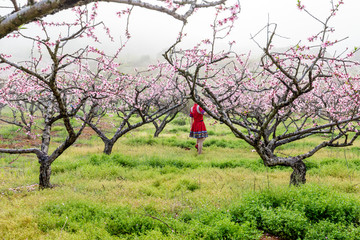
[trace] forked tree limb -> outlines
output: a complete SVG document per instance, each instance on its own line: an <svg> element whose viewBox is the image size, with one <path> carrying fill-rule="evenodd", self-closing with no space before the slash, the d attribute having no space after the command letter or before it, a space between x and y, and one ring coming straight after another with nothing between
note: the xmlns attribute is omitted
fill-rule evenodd
<svg viewBox="0 0 360 240"><path fill-rule="evenodd" d="M15 9L14 12L0 18L0 39L3 38L23 25L52 14L77 6L85 5L97 1L93 0L42 0L34 4ZM172 9L155 4L151 4L140 0L99 0L106 2L111 2L136 6L151 10L157 11L171 16L174 18L186 23L188 17L194 13L197 8L204 8L216 6L225 3L227 0L205 1L197 4L196 1L180 1L180 6L184 5L188 6L188 10L184 13L178 13L176 8Z"/></svg>

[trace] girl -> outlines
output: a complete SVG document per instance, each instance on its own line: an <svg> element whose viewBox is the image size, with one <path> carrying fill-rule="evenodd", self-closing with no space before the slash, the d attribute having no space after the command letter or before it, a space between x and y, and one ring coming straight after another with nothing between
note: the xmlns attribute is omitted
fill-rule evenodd
<svg viewBox="0 0 360 240"><path fill-rule="evenodd" d="M191 129L189 137L195 138L197 139L197 143L195 147L198 151L198 155L202 153L203 143L206 137L208 137L208 134L203 120L203 116L205 112L199 105L195 103L192 108L191 106L189 117L190 115L191 119Z"/></svg>

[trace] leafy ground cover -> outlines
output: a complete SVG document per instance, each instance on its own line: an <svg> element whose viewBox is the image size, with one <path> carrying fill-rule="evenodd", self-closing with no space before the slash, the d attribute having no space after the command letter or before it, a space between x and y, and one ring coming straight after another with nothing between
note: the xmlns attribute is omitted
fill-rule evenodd
<svg viewBox="0 0 360 240"><path fill-rule="evenodd" d="M288 187L291 169L282 167L266 168L251 147L235 137L221 124L210 125L211 119L206 122L211 136L205 141L204 155L198 156L194 150L195 141L187 137L187 123L181 115L176 121L170 124L158 138L153 138L154 126L148 125L126 135L117 143L111 156L102 155L103 145L88 128L80 140L53 164L51 181L56 188L40 191L37 187L39 166L34 156L0 155L0 236L4 239L261 239L271 238L266 236L276 236L282 239L359 239L360 234L360 189L360 143L348 149L324 149L306 162L308 170L307 185L300 187ZM27 139L19 131L1 124L1 145L16 144ZM320 140L319 136L313 138L311 142L299 142L280 150L285 155L304 151ZM53 142L62 137L60 127ZM29 139L29 146L36 143Z"/></svg>

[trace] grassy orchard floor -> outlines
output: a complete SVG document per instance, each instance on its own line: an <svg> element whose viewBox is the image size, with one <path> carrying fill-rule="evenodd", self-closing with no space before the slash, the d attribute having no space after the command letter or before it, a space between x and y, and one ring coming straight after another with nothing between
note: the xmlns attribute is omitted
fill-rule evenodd
<svg viewBox="0 0 360 240"><path fill-rule="evenodd" d="M197 156L194 146L195 141L188 138L188 124L183 126L180 118L166 128L159 138L153 139L154 126L148 125L123 137L114 147L112 157L102 155L103 143L88 130L75 145L53 163L51 181L55 188L41 191L37 189L39 166L35 157L0 154L0 238L5 239L202 239L236 238L243 239L259 239L265 231L285 238L298 231L301 237L306 235L301 231L312 232L311 228L295 230L291 229L275 229L284 219L302 225L311 224L299 209L311 209L306 196L311 196L310 202L325 211L317 214L323 216L327 212L344 210L346 214L355 217L349 220L341 217L312 220L315 225L324 221L341 224L335 227L341 233L350 228L345 224L350 224L355 230L351 232L355 237L360 211L360 143L348 149L324 149L307 161L308 170L306 187L289 188L288 183L292 170L284 167L265 168L256 153L242 141L235 138L224 125L209 126L211 121L206 122L210 135L205 142L204 155ZM25 139L12 127L0 125L1 146L14 145ZM299 142L280 150L282 154L301 153L321 140L321 137L313 137L310 142ZM273 206L279 199L288 205L302 198L301 207L282 207L283 211L268 209L266 201L272 201ZM57 125L54 143L64 136L63 129ZM250 214L262 216L259 224L259 219L241 218ZM246 202L257 202L252 209L244 209L250 205ZM265 217L258 212L267 211ZM290 195L295 199L286 199ZM338 205L343 200L346 204ZM345 210L341 207L350 205ZM280 220L277 216L284 216Z"/></svg>

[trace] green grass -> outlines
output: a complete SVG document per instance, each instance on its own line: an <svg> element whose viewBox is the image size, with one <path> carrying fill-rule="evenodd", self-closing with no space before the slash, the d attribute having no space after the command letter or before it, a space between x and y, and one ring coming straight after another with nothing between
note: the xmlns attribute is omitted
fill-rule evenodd
<svg viewBox="0 0 360 240"><path fill-rule="evenodd" d="M188 138L188 120L179 116L175 122L168 125L158 138L153 138L154 126L150 124L123 136L114 147L113 154L109 156L102 154L104 144L95 136L85 136L53 163L51 181L56 188L41 191L30 186L38 182L39 165L34 155L12 155L0 154L0 236L5 239L259 239L264 232L288 239L358 239L359 234L360 192L360 144L344 149L324 149L306 161L308 172L306 185L296 188L288 186L291 169L283 167L266 168L257 154L243 141L235 138L225 126L219 124L212 126L206 121L210 136L204 143L204 154L198 156L194 148L195 140ZM313 137L310 142L300 142L279 149L279 155L301 153L320 141L321 137ZM61 124L55 126L55 143L65 136ZM16 129L1 125L1 131L10 133Z"/></svg>
<svg viewBox="0 0 360 240"><path fill-rule="evenodd" d="M309 184L300 188L276 188L256 193L246 194L240 202L234 204L231 210L232 220L238 223L251 221L259 227L267 232L286 239L360 239L360 205L359 201L356 197L349 195L345 195L327 187Z"/></svg>
<svg viewBox="0 0 360 240"><path fill-rule="evenodd" d="M21 135L25 135L23 134L25 133L21 132L21 128L13 125L6 127L1 127L0 130L0 136L2 136L2 138L6 140L10 140L14 138L16 136Z"/></svg>

